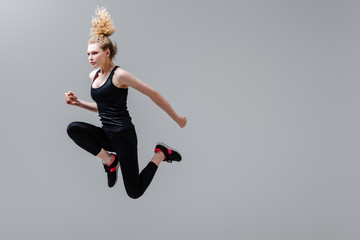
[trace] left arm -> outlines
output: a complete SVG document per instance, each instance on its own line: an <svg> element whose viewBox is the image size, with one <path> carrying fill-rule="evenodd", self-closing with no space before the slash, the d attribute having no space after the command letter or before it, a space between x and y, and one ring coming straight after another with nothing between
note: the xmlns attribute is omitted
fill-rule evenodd
<svg viewBox="0 0 360 240"><path fill-rule="evenodd" d="M126 85L131 87L137 90L147 96L170 116L181 128L185 127L188 118L179 116L164 97L154 89L149 86L128 72L124 70L122 70L122 71L119 75L115 76L115 80L118 81L119 85Z"/></svg>

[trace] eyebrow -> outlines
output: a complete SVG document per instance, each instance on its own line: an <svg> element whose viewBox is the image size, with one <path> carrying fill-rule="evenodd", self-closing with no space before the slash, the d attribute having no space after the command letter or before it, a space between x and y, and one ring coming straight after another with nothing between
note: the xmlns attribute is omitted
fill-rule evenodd
<svg viewBox="0 0 360 240"><path fill-rule="evenodd" d="M93 50L88 52L86 53L88 54L92 52L97 52L97 50Z"/></svg>

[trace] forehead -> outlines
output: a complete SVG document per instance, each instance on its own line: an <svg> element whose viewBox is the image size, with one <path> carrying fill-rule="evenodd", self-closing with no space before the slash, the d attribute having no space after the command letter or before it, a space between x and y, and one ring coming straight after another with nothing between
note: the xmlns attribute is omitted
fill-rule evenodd
<svg viewBox="0 0 360 240"><path fill-rule="evenodd" d="M87 51L89 52L93 51L97 51L101 50L100 45L97 43L93 43L95 44L89 44L88 47Z"/></svg>

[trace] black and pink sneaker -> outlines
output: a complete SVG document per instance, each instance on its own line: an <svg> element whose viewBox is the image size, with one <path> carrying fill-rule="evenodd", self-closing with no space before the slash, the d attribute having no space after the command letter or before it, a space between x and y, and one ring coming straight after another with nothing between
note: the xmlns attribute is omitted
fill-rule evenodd
<svg viewBox="0 0 360 240"><path fill-rule="evenodd" d="M155 152L162 151L164 153L165 157L164 161L166 161L170 163L173 161L181 161L182 158L179 152L172 148L164 144L165 143L158 142L155 148Z"/></svg>
<svg viewBox="0 0 360 240"><path fill-rule="evenodd" d="M108 165L103 163L106 174L107 172L108 185L110 188L114 186L117 181L117 176L118 172L119 162L117 156L115 154L111 154L113 155L113 162L112 162L109 167Z"/></svg>

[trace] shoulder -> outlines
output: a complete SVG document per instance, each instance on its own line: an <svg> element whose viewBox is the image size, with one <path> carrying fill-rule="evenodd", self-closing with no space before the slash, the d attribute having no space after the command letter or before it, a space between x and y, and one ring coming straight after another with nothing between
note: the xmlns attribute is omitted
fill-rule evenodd
<svg viewBox="0 0 360 240"><path fill-rule="evenodd" d="M117 68L115 71L114 77L116 85L117 86L127 87L131 87L150 97L154 95L156 91L148 85L139 79L129 72L121 68Z"/></svg>
<svg viewBox="0 0 360 240"><path fill-rule="evenodd" d="M92 82L94 78L96 73L99 69L94 69L96 70L91 71L89 75L89 78L91 82Z"/></svg>
<svg viewBox="0 0 360 240"><path fill-rule="evenodd" d="M129 84L130 85L128 80L131 75L131 74L122 68L119 67L115 69L113 76L113 81L114 85L118 87L119 88L128 88Z"/></svg>
<svg viewBox="0 0 360 240"><path fill-rule="evenodd" d="M128 77L126 76L131 75L129 72L122 68L118 67L114 72L114 76L115 78L119 78Z"/></svg>
<svg viewBox="0 0 360 240"><path fill-rule="evenodd" d="M122 84L128 85L128 81L132 79L134 76L129 72L122 68L118 67L114 72L113 78L119 83Z"/></svg>

